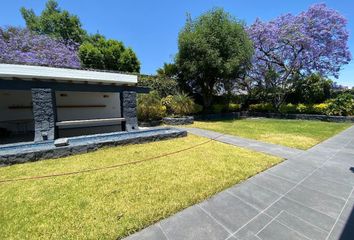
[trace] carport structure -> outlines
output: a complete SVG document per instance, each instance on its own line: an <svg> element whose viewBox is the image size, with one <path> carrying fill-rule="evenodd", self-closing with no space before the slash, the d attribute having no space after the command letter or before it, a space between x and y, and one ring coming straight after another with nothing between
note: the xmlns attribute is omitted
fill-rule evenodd
<svg viewBox="0 0 354 240"><path fill-rule="evenodd" d="M119 131L132 131L138 129L136 109L136 93L148 93L148 88L137 87L137 75L91 70L73 69L11 64L0 64L0 128L5 129L10 132L15 133L22 131L34 133L34 141L54 140L59 137L83 135Z"/></svg>

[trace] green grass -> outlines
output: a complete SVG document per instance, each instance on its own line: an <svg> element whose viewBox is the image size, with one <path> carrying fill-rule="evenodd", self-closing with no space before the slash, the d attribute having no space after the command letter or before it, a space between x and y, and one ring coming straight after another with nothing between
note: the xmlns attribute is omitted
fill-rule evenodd
<svg viewBox="0 0 354 240"><path fill-rule="evenodd" d="M147 162L110 169L75 175L7 183L0 183L0 239L119 239L205 199L222 190L272 166L280 162L278 158L213 141L190 150ZM144 144L102 149L96 152L57 159L0 168L0 180L90 169L135 161L186 148L208 140L191 135L184 138Z"/></svg>
<svg viewBox="0 0 354 240"><path fill-rule="evenodd" d="M249 119L218 121L204 121L196 122L192 125L189 126L199 128L216 131L222 133L234 135L242 137L254 139L270 143L278 144L300 149L307 149L342 131L353 124L347 123L338 123L318 121L298 120L287 120L267 119L261 118L253 119Z"/></svg>

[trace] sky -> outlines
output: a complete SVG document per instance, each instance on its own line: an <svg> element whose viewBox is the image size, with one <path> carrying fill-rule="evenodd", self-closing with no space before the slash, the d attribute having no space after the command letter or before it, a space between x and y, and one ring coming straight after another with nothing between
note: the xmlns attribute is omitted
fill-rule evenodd
<svg viewBox="0 0 354 240"><path fill-rule="evenodd" d="M322 0L316 1L306 0L234 0L130 0L59 0L59 4L61 8L79 16L84 28L90 33L100 33L109 38L120 40L127 46L132 47L141 62L141 73L148 74L154 74L158 68L162 66L164 62L172 62L177 51L177 42L178 34L184 25L187 12L194 18L215 7L221 7L237 18L244 21L248 25L253 23L257 17L265 21L270 20L282 14L289 13L297 14L316 3L326 3L328 7L332 8L338 11L348 19L348 24L347 28L350 34L349 45L351 52L354 58L354 0ZM46 0L3 0L1 4L0 26L26 26L19 11L20 7L32 8L38 14L43 10ZM350 64L346 65L340 73L339 79L335 80L340 84L352 87L354 86L354 59Z"/></svg>

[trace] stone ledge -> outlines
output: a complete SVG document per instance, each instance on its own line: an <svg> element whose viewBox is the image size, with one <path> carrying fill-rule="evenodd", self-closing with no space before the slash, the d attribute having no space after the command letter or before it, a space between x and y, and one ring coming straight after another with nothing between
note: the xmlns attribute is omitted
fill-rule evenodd
<svg viewBox="0 0 354 240"><path fill-rule="evenodd" d="M0 166L4 166L47 159L52 159L64 157L72 155L95 151L103 147L110 147L131 144L137 144L174 138L187 136L187 132L183 130L171 128L155 128L157 129L136 131L131 134L125 132L121 134L118 133L114 134L102 134L86 136L87 140L85 142L85 136L69 139L70 145L62 147L55 147L54 144L48 148L32 151L20 151L13 153L1 154L1 146L0 149Z"/></svg>
<svg viewBox="0 0 354 240"><path fill-rule="evenodd" d="M182 125L193 124L194 120L194 117L190 116L185 116L187 117L166 117L162 119L162 120L164 124L173 125Z"/></svg>

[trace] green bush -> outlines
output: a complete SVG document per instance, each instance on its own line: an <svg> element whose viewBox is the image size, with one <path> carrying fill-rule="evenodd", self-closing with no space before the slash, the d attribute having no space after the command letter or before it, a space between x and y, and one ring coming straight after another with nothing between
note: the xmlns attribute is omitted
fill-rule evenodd
<svg viewBox="0 0 354 240"><path fill-rule="evenodd" d="M295 105L290 103L288 104L282 104L279 109L280 112L285 114L292 113L297 113L297 105Z"/></svg>
<svg viewBox="0 0 354 240"><path fill-rule="evenodd" d="M318 114L323 115L327 114L329 104L327 103L319 103L321 104L316 104L312 105L312 111L314 114Z"/></svg>
<svg viewBox="0 0 354 240"><path fill-rule="evenodd" d="M301 104L296 105L296 112L299 113L311 113L312 111L312 107L311 105L307 105L303 104L299 103Z"/></svg>
<svg viewBox="0 0 354 240"><path fill-rule="evenodd" d="M211 107L212 112L214 113L231 112L239 111L241 108L240 104L232 103L228 103L230 104L213 104Z"/></svg>
<svg viewBox="0 0 354 240"><path fill-rule="evenodd" d="M178 116L185 116L195 112L195 104L192 98L187 95L188 94L182 93L178 93L180 94L173 95L171 99L170 105L173 115Z"/></svg>
<svg viewBox="0 0 354 240"><path fill-rule="evenodd" d="M195 104L194 107L194 113L199 113L203 111L203 106L198 104Z"/></svg>
<svg viewBox="0 0 354 240"><path fill-rule="evenodd" d="M260 103L258 104L253 104L249 105L249 110L255 112L273 112L275 111L273 106L271 105L273 104L267 103Z"/></svg>
<svg viewBox="0 0 354 240"><path fill-rule="evenodd" d="M212 104L211 107L212 112L214 113L218 113L225 112L227 109L227 105L223 104Z"/></svg>
<svg viewBox="0 0 354 240"><path fill-rule="evenodd" d="M166 115L166 107L161 103L161 99L156 91L152 91L148 94L142 94L138 96L138 103L137 110L138 118L141 122L142 121L158 120L162 118Z"/></svg>
<svg viewBox="0 0 354 240"><path fill-rule="evenodd" d="M329 115L346 116L350 115L354 115L354 99L352 95L347 93L346 93L338 95L335 99L333 99L329 100L328 103L327 114Z"/></svg>
<svg viewBox="0 0 354 240"><path fill-rule="evenodd" d="M240 104L233 103L229 103L228 107L228 111L233 112L239 111L241 108Z"/></svg>
<svg viewBox="0 0 354 240"><path fill-rule="evenodd" d="M171 105L172 105L173 97L172 95L169 95L161 99L162 104L166 107L166 110L168 115L172 115L173 113Z"/></svg>

